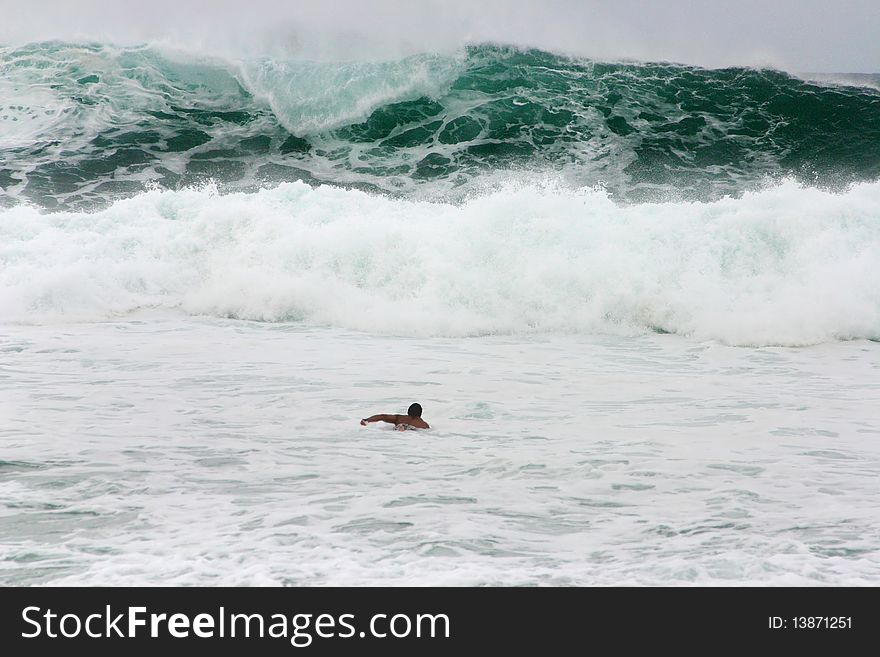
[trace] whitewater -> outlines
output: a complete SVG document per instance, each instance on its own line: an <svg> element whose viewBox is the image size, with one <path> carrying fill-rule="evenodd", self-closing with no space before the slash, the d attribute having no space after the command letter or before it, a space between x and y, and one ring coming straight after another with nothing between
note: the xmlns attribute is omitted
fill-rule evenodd
<svg viewBox="0 0 880 657"><path fill-rule="evenodd" d="M0 46L0 583L9 585L649 585L874 586L880 576L880 376L880 96L875 75L819 78L768 69L711 69L660 62L606 62L498 44L364 61L195 54L157 46L52 41ZM399 432L357 421L373 413L400 413L417 400L431 430Z"/></svg>
<svg viewBox="0 0 880 657"><path fill-rule="evenodd" d="M602 190L569 191L523 186L486 194L461 204L416 202L297 182L250 194L219 195L215 190L153 191L93 213L45 213L24 205L3 213L0 294L7 322L99 321L144 308L179 309L189 314L273 322L297 320L316 325L403 336L459 337L508 334L660 331L739 345L803 345L843 339L880 339L880 293L873 276L880 266L880 183L862 184L841 195L788 183L766 191L708 203L655 203L617 207Z"/></svg>

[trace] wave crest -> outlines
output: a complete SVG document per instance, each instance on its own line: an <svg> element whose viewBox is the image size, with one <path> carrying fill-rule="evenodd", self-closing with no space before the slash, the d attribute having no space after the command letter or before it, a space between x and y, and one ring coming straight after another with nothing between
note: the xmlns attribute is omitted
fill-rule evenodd
<svg viewBox="0 0 880 657"><path fill-rule="evenodd" d="M300 137L323 133L344 126L364 122L376 109L389 104L421 98L435 98L445 94L460 72L464 61L456 58L430 55L416 55L398 61L337 63L262 60L239 63L239 78L247 90L257 98L269 104L278 120L290 133Z"/></svg>
<svg viewBox="0 0 880 657"><path fill-rule="evenodd" d="M151 185L173 190L214 181L224 190L237 191L292 180L354 186L409 196L465 195L496 174L552 176L574 188L601 184L618 198L633 201L668 199L713 200L786 177L832 189L880 178L880 94L872 88L811 84L777 71L742 69L712 70L666 64L589 62L546 53L494 46L474 46L457 56L420 55L394 61L329 63L266 59L239 61L187 58L151 49L53 43L0 49L0 128L2 205L23 199L51 208L88 208L147 189Z"/></svg>

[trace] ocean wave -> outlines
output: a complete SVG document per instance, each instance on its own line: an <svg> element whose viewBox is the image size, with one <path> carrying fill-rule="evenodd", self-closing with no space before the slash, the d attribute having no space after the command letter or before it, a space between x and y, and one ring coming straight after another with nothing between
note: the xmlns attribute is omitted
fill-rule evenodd
<svg viewBox="0 0 880 657"><path fill-rule="evenodd" d="M261 59L231 60L184 55L148 47L124 48L98 44L44 43L0 50L0 155L0 206L26 201L52 209L90 209L151 188L177 189L214 182L224 191L252 190L285 181L336 184L411 196L468 195L497 173L523 178L552 176L573 188L600 184L621 201L712 200L760 188L769 181L792 177L806 184L840 190L853 183L880 179L880 93L869 87L807 82L775 70L711 69L668 64L591 62L540 51L483 45L450 55L418 55L390 61L342 62Z"/></svg>
<svg viewBox="0 0 880 657"><path fill-rule="evenodd" d="M525 186L501 190L458 204L419 202L330 187L292 183L254 193L219 195L215 189L149 192L97 212L42 212L22 205L0 212L0 308L5 322L95 321L146 308L177 309L187 313L263 321L289 321L394 335L445 336L654 330L739 345L801 345L841 339L880 338L880 293L874 279L880 263L880 183L858 184L845 193L830 193L787 181L771 189L709 203L677 202L618 205L604 191Z"/></svg>

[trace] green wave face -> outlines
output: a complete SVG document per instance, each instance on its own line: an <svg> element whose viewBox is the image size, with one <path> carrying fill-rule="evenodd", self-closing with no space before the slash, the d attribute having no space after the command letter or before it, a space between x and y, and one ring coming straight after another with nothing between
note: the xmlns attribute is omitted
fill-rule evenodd
<svg viewBox="0 0 880 657"><path fill-rule="evenodd" d="M156 186L173 189L212 181L226 189L247 189L286 180L334 184L415 196L464 194L500 178L540 176L574 186L602 185L623 202L673 198L708 200L760 186L769 179L791 177L815 186L835 188L880 177L880 94L875 88L814 84L771 70L734 69L712 70L665 64L601 63L575 60L547 53L490 46L473 47L455 56L421 55L393 62L327 64L310 62L181 60L150 49L50 43L0 51L0 206L27 200L48 208L91 207Z"/></svg>

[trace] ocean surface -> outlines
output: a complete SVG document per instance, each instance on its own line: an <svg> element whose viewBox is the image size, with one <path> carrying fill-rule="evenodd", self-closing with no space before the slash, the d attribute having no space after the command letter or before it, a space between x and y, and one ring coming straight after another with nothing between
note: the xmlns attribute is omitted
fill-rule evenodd
<svg viewBox="0 0 880 657"><path fill-rule="evenodd" d="M150 45L46 42L0 47L0 585L717 585L876 586L880 575L880 75L792 75L772 69L708 69L667 63L603 62L497 44L368 62L222 57ZM358 426L361 416L402 412L418 400L431 430L396 432L388 425Z"/></svg>

